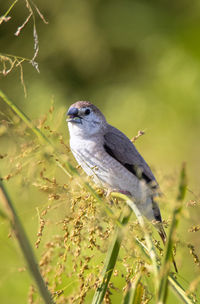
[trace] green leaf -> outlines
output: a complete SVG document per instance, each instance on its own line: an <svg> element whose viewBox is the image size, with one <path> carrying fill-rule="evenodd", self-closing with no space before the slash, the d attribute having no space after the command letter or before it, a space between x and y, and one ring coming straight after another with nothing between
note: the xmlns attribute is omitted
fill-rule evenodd
<svg viewBox="0 0 200 304"><path fill-rule="evenodd" d="M187 182L186 169L186 165L187 164L183 163L180 175L179 191L178 193L177 200L178 201L182 201L184 200L187 188Z"/></svg>

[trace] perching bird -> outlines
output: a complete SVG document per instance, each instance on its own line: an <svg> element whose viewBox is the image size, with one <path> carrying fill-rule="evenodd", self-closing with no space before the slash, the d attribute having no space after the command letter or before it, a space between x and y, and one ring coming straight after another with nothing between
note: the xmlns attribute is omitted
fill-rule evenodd
<svg viewBox="0 0 200 304"><path fill-rule="evenodd" d="M104 116L96 106L87 101L78 101L71 105L67 113L68 117L67 121L70 135L70 148L79 165L83 168L87 175L91 177L96 184L111 191L116 191L124 193L133 198L135 203L142 214L150 220L154 220L158 223L157 228L164 244L166 241L166 235L162 225L162 220L159 208L154 198L158 191L158 184L151 170L128 137L116 128L108 124ZM177 269L175 264L176 272Z"/></svg>

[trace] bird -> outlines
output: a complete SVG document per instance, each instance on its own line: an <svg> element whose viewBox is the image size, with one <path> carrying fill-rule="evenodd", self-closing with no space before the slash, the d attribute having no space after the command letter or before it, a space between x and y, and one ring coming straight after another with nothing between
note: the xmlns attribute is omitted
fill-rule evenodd
<svg viewBox="0 0 200 304"><path fill-rule="evenodd" d="M155 199L159 192L159 185L149 166L128 137L118 129L108 123L104 115L95 105L88 101L77 101L70 106L67 113L67 120L70 138L70 149L76 160L88 176L92 179L95 184L101 188L106 189L110 192L119 192L127 195L133 199L141 214L151 221L156 221L156 227L161 238L164 244L166 243L166 234L162 224L162 219L159 207ZM178 272L174 259L173 260L175 270Z"/></svg>

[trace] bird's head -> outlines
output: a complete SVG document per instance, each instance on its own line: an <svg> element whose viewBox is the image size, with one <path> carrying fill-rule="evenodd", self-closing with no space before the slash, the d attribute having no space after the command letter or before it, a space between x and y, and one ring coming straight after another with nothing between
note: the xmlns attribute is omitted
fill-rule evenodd
<svg viewBox="0 0 200 304"><path fill-rule="evenodd" d="M106 120L104 116L98 108L89 102L87 101L79 101L71 105L67 113L68 117L67 120L70 133L70 135L79 135L88 137L102 131L106 125Z"/></svg>

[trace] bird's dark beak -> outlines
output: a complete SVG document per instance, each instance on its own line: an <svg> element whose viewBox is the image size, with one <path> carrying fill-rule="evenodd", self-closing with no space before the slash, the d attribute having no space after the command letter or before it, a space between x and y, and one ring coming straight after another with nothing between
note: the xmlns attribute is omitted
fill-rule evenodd
<svg viewBox="0 0 200 304"><path fill-rule="evenodd" d="M79 115L79 110L77 108L73 107L69 109L67 113L67 114L69 117L67 120L67 122L78 123L82 123L82 119Z"/></svg>

